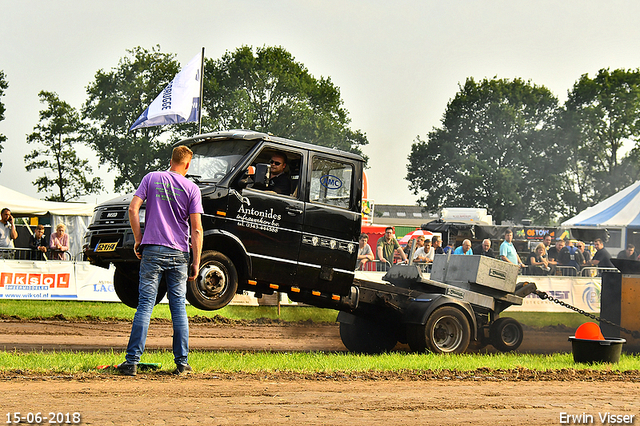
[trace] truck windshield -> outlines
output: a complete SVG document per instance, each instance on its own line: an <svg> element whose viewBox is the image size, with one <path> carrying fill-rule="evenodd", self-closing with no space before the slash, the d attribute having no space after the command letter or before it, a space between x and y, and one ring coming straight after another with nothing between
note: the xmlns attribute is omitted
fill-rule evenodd
<svg viewBox="0 0 640 426"><path fill-rule="evenodd" d="M191 147L194 154L191 163L188 173L190 175L196 176L199 181L203 181L217 183L229 173L235 169L237 164L251 149L258 141L242 140L226 140L222 141L211 141L198 144Z"/></svg>

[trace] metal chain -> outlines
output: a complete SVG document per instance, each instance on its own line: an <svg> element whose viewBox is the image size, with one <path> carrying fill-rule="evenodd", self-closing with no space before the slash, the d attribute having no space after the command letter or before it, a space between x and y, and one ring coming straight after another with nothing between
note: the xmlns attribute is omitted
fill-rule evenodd
<svg viewBox="0 0 640 426"><path fill-rule="evenodd" d="M595 320L599 322L603 322L616 328L628 334L637 339L640 339L640 331L632 331L625 328L606 319L604 319L573 306L566 303L558 299L551 296L547 293L540 290L536 290L536 295L542 299L547 299L562 306Z"/></svg>

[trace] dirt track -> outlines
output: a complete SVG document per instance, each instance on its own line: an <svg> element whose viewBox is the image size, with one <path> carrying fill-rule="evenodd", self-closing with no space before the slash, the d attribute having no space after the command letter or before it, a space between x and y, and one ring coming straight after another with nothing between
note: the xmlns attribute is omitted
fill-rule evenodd
<svg viewBox="0 0 640 426"><path fill-rule="evenodd" d="M103 425L290 424L422 424L491 425L560 424L561 413L593 415L593 424L600 424L599 414L640 415L640 371L626 374L565 371L540 374L526 370L502 371L486 371L469 373L443 372L438 374L409 372L338 375L276 373L272 374L196 374L186 377L173 377L163 372L140 374L132 379L103 372L64 376L25 375L20 372L8 372L0 376L3 416L11 412L82 413L82 424ZM205 350L344 351L336 325L237 324L233 325L191 323L191 348ZM6 320L0 322L0 348L18 351L123 349L127 343L130 322L109 323L52 321L25 322ZM570 351L567 329L525 330L525 341L520 349L524 352ZM170 348L170 323L154 322L150 331L149 348Z"/></svg>

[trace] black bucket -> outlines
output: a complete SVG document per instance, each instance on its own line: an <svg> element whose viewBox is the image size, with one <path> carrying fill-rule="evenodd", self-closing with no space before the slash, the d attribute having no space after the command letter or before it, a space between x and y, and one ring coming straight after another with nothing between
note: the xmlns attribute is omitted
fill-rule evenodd
<svg viewBox="0 0 640 426"><path fill-rule="evenodd" d="M604 340L591 340L575 338L575 336L570 336L569 340L572 344L572 350L574 362L579 363L618 363L621 356L622 346L627 341L622 338L617 338L609 337Z"/></svg>

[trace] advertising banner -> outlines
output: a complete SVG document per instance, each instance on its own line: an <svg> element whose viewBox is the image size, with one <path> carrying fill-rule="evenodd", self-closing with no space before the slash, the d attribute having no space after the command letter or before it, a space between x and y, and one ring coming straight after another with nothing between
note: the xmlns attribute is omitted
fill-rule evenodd
<svg viewBox="0 0 640 426"><path fill-rule="evenodd" d="M586 312L599 315L600 311L601 278L597 277L539 277L527 276L526 280L530 282L535 282L538 289L563 302L583 310ZM543 300L533 293L524 298L523 305L519 306L515 305L508 308L506 311L515 312L573 312L573 311L547 299Z"/></svg>
<svg viewBox="0 0 640 426"><path fill-rule="evenodd" d="M6 260L2 259L0 263L0 298L9 299L39 299L105 301L118 301L113 285L113 275L114 269L105 269L91 265L87 262L57 261L32 261Z"/></svg>

